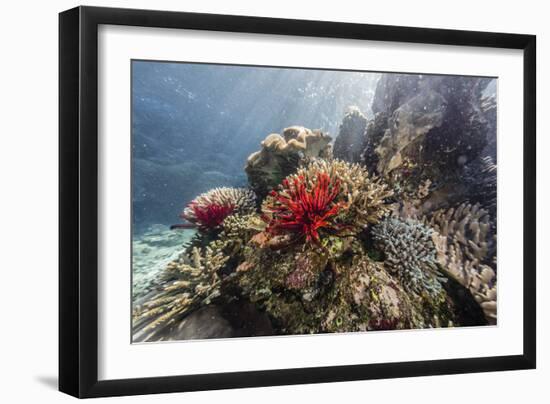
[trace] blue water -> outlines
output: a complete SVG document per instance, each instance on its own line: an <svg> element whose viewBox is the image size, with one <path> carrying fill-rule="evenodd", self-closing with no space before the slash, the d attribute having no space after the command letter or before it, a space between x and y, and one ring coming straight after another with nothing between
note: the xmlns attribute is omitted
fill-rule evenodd
<svg viewBox="0 0 550 404"><path fill-rule="evenodd" d="M368 118L379 74L373 73L217 65L139 61L133 61L132 66L132 182L133 230L139 235L155 224L169 225L180 221L178 216L184 206L197 195L215 186L246 186L246 176L243 169L248 155L259 149L260 142L270 133L281 133L286 126L299 125L314 129L321 129L336 138L339 125L348 107L357 106Z"/></svg>

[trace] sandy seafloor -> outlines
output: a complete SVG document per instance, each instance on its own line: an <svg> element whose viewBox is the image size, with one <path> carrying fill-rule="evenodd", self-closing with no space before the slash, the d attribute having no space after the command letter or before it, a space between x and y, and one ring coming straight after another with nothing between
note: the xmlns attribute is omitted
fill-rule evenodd
<svg viewBox="0 0 550 404"><path fill-rule="evenodd" d="M168 226L157 224L149 227L147 231L141 234L133 236L132 243L132 295L134 299L147 293L154 284L154 280L170 261L177 259L180 254L184 251L183 245L188 242L192 238L196 231L192 229L186 229L170 230Z"/></svg>

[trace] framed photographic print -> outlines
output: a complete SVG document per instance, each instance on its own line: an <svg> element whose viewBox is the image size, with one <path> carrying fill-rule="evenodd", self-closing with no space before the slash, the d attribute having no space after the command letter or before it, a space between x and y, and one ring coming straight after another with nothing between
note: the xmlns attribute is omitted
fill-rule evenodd
<svg viewBox="0 0 550 404"><path fill-rule="evenodd" d="M535 368L535 36L157 11L80 7L60 13L60 391L79 397L94 397Z"/></svg>

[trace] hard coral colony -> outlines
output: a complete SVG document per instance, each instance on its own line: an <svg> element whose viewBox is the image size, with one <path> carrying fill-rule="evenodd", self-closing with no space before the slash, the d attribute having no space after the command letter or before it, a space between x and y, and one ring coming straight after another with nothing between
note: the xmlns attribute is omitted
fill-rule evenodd
<svg viewBox="0 0 550 404"><path fill-rule="evenodd" d="M181 215L181 217L190 221L193 220L203 229L211 229L219 226L227 216L228 216L233 212L234 208L233 204L220 205L215 203L209 204L205 206L201 206L193 202L188 208L193 211L193 216L184 214Z"/></svg>
<svg viewBox="0 0 550 404"><path fill-rule="evenodd" d="M181 216L189 223L177 227L196 226L199 231L193 242L159 275L152 292L136 303L133 317L134 341L148 341L219 337L219 333L190 335L182 331L204 309L218 310L227 321L231 336L363 331L496 324L496 224L492 216L493 203L485 210L479 204L479 185L496 192L496 164L482 174L488 177L474 180L466 173L491 158L484 156L488 142L479 139L468 152L469 165L458 165L448 161L436 163L439 150L433 145L438 136L444 138L445 145L470 141L449 129L449 105L469 116L464 126L472 125L478 136L493 137L489 126L484 133L480 94L475 93L468 101L454 99L450 86L462 94L472 85L467 81L401 75L400 90L390 75L380 78L373 106L376 116L370 121L355 107L346 115L336 142L336 156L332 156L328 135L301 127L286 128L282 135L271 134L262 144L262 150L251 155L246 166L250 188L217 188L200 195L188 204ZM427 97L433 110L428 114L421 108ZM399 115L404 125L396 126L395 117Z"/></svg>
<svg viewBox="0 0 550 404"><path fill-rule="evenodd" d="M221 188L215 188L199 196L189 203L179 217L186 220L201 230L206 231L218 228L225 218L234 212L243 213L254 210L255 206L255 196L252 191L245 189L223 187ZM173 225L174 228L187 226Z"/></svg>

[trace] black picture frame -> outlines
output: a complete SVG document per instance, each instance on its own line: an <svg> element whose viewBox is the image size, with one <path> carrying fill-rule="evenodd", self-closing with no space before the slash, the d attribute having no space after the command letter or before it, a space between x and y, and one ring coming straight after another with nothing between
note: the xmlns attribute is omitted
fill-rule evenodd
<svg viewBox="0 0 550 404"><path fill-rule="evenodd" d="M78 7L59 14L59 306L59 391L82 398L282 385L496 371L535 368L536 364L536 164L536 36L526 35L327 22L176 12L86 7ZM523 111L524 170L523 307L523 355L506 356L290 369L98 381L98 164L98 28L99 24L187 29L380 41L518 49L523 51L524 68Z"/></svg>

